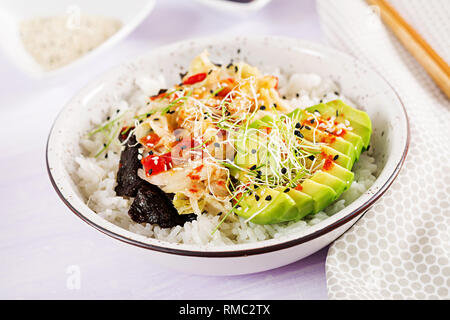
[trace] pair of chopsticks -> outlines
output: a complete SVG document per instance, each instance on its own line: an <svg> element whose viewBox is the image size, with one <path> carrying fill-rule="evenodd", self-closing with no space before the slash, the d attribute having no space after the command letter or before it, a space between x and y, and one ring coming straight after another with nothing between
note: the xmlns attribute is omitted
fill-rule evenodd
<svg viewBox="0 0 450 320"><path fill-rule="evenodd" d="M366 0L371 5L378 6L380 11L381 18L406 48L422 66L440 88L447 96L450 100L450 67L414 29L409 25L387 1L383 0ZM423 4L426 5L426 0Z"/></svg>

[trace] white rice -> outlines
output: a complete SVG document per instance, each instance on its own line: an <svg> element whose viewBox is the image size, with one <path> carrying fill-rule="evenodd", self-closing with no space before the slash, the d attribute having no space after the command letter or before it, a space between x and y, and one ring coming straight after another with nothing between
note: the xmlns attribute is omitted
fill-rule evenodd
<svg viewBox="0 0 450 320"><path fill-rule="evenodd" d="M140 224L133 222L127 214L132 201L115 195L114 189L120 156L121 146L117 143L110 146L107 159L103 157L97 158L82 156L76 157L76 162L79 166L76 172L79 187L86 199L88 206L103 218L125 229L144 236L176 243L207 245L229 245L239 243L247 243L282 237L295 233L301 233L306 229L324 220L341 210L355 200L371 186L376 178L377 166L372 156L373 148L361 155L359 160L354 166L355 180L349 189L334 203L321 212L307 216L304 220L270 225L259 225L251 223L244 223L244 219L237 217L231 221L225 221L217 232L211 235L211 231L219 224L220 217L204 214L198 216L197 220L184 225L166 229L146 223ZM288 99L297 106L305 107L339 98L346 100L343 96L339 95L339 89L335 83L325 80L314 74L295 74L288 78L279 74L280 84L280 94ZM135 80L136 90L130 96L127 101L123 101L119 104L121 109L140 107L144 104L148 96L156 93L160 87L164 87L164 79L153 80L153 79L140 78ZM98 134L90 139L86 138L81 141L81 145L87 154L94 154L102 147L104 142ZM99 125L102 120L98 118L93 125ZM116 113L117 105L113 109L110 114Z"/></svg>

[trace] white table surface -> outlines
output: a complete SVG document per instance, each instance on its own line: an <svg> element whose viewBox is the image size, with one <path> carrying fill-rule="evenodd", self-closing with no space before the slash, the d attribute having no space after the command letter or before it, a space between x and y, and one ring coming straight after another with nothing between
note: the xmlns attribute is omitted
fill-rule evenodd
<svg viewBox="0 0 450 320"><path fill-rule="evenodd" d="M220 34L261 34L291 36L319 42L323 41L313 0L275 0L262 10L248 17L237 17L208 9L193 1L160 0L151 14L135 31L109 52L95 59L72 74L53 80L34 80L21 73L0 54L0 136L4 139L0 145L0 212L2 219L0 226L0 298L9 299L326 299L325 263L327 248L303 260L278 269L257 274L229 277L206 277L174 272L152 262L149 258L146 250L128 245L108 237L90 227L74 215L59 199L50 183L45 167L45 145L50 128L57 114L68 100L88 81L111 67L161 45L188 38ZM80 288L70 286L72 266L80 272Z"/></svg>

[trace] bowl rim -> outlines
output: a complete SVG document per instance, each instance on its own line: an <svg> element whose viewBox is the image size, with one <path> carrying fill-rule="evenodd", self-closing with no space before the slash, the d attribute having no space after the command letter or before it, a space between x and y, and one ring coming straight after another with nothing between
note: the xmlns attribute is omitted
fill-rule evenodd
<svg viewBox="0 0 450 320"><path fill-rule="evenodd" d="M369 67L354 57L346 53L323 44L304 40L294 39L288 37L270 36L269 39L282 39L295 40L298 45L305 45L309 44L317 47L321 47L338 53L356 62L375 74L392 90L401 106L405 118L406 134L405 145L401 156L390 175L375 193L371 195L369 199L343 217L313 232L288 240L255 248L232 250L227 251L219 250L204 250L206 251L174 248L138 241L112 231L94 222L84 215L72 205L59 188L51 171L49 160L49 143L60 114L64 111L71 101L67 103L57 116L51 128L47 139L45 155L47 172L52 185L58 195L65 205L78 217L92 227L105 234L113 238L128 244L158 252L183 256L211 258L241 257L268 253L293 247L320 237L344 225L358 216L364 214L388 189L392 184L398 175L406 158L409 149L410 141L410 127L409 118L403 101L398 93L392 85L377 71ZM136 60L145 56L144 54L128 60L109 70L110 71L119 68L128 62ZM189 39L166 45L160 48L189 42L194 39ZM214 39L210 37L201 37L194 40L206 41ZM108 71L103 73L96 78L97 81L108 73ZM95 82L95 80L88 83L86 87Z"/></svg>

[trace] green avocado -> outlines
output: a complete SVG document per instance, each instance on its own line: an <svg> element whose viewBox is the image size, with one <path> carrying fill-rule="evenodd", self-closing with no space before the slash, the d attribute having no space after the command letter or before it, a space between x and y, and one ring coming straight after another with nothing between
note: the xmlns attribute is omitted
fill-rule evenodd
<svg viewBox="0 0 450 320"><path fill-rule="evenodd" d="M236 148L237 150L234 162L238 166L246 168L250 168L253 166L258 164L258 158L257 153L260 146L258 141L259 137L258 130L253 128L250 128L244 132L240 132L237 137L236 144Z"/></svg>
<svg viewBox="0 0 450 320"><path fill-rule="evenodd" d="M314 202L312 197L303 192L293 189L285 187L281 187L276 190L282 191L293 199L296 203L295 208L296 208L295 212L287 212L283 217L286 221L297 220L301 219L307 215L313 212L314 208Z"/></svg>
<svg viewBox="0 0 450 320"><path fill-rule="evenodd" d="M364 143L361 137L358 135L350 131L346 131L341 137L343 139L352 144L355 151L356 161L358 160L364 146Z"/></svg>
<svg viewBox="0 0 450 320"><path fill-rule="evenodd" d="M336 200L337 196L336 192L330 187L317 182L310 179L307 179L301 183L301 191L312 197L314 204L314 208L312 213L316 213L321 211L329 205Z"/></svg>
<svg viewBox="0 0 450 320"><path fill-rule="evenodd" d="M288 221L285 217L293 216L297 210L295 201L285 193L266 187L255 189L251 194L245 196L245 198L241 200L240 205L235 212L244 219L248 219L256 214L250 221L257 224L270 224Z"/></svg>
<svg viewBox="0 0 450 320"><path fill-rule="evenodd" d="M316 182L330 187L335 191L337 196L335 197L338 197L346 190L347 184L342 180L326 172L322 171L319 171L315 173L314 174L310 179Z"/></svg>
<svg viewBox="0 0 450 320"><path fill-rule="evenodd" d="M324 152L327 156L331 157L334 161L335 162L341 166L349 170L351 170L353 165L352 159L344 154L328 146L324 145L322 147L321 145L322 152Z"/></svg>
<svg viewBox="0 0 450 320"><path fill-rule="evenodd" d="M335 163L334 162L331 166L326 168L326 169L322 167L321 170L329 174L338 178L343 181L346 185L344 191L348 189L352 183L354 179L354 173L351 171L346 169Z"/></svg>
<svg viewBox="0 0 450 320"><path fill-rule="evenodd" d="M311 107L306 108L306 110L312 113L316 111L320 113L322 117L336 117L336 121L340 123L345 123L345 120L348 120L352 128L352 132L358 135L362 138L365 148L367 148L369 144L372 131L372 126L371 121L367 113L357 109L350 107L340 100L335 100L326 103L322 103Z"/></svg>
<svg viewBox="0 0 450 320"><path fill-rule="evenodd" d="M304 135L302 136L309 141L313 141L325 143L332 148L342 153L350 158L352 165L356 160L357 155L356 150L353 144L341 138L319 130L312 130L304 128L299 131Z"/></svg>

